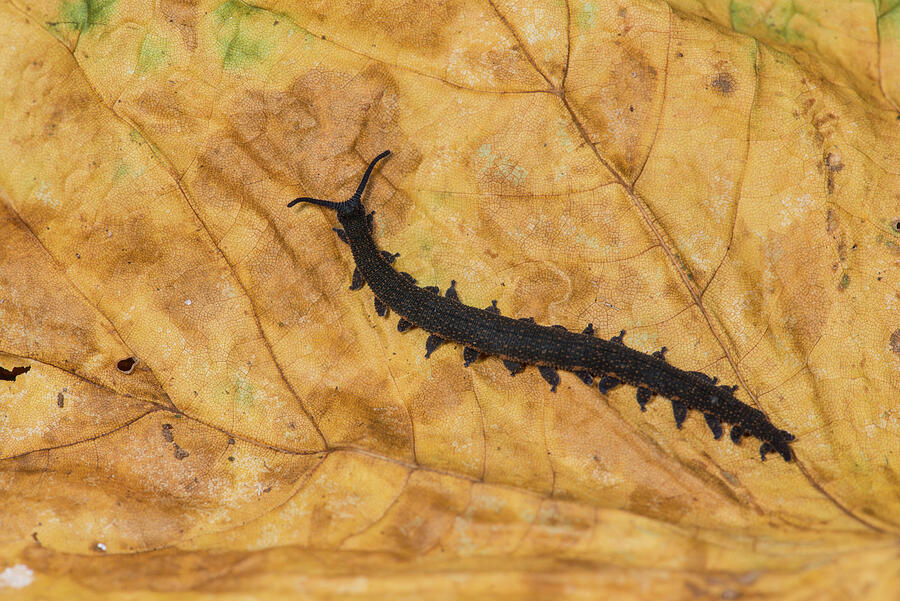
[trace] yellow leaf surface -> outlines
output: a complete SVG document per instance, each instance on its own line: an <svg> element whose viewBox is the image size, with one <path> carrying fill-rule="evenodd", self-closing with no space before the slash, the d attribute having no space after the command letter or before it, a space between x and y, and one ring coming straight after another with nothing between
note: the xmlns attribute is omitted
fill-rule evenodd
<svg viewBox="0 0 900 601"><path fill-rule="evenodd" d="M32 368L0 386L0 583L4 598L441 599L895 599L900 582L897 540L900 530L900 1L785 0L555 1L475 0L267 2L87 0L4 0L0 5L0 366ZM375 212L375 237L422 286L456 283L463 302L578 330L590 322L603 338L626 329L626 344L647 353L666 345L670 363L740 385L739 397L797 436L794 462L760 461L755 444L715 441L696 411L676 430L668 402L656 398L642 414L628 386L603 395L566 373L554 394L533 367L512 379L496 358L463 369L460 349L448 344L424 359L425 331L396 332L396 318L377 318L369 289L351 293L352 257L331 230L335 216L316 207L285 208L295 195L341 200L354 191L365 163L386 148L394 153L377 171L366 202Z"/></svg>

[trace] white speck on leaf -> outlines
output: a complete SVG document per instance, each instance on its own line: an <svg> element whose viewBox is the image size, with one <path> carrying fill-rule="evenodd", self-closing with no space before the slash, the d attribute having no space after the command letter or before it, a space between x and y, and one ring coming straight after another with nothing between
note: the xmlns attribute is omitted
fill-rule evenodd
<svg viewBox="0 0 900 601"><path fill-rule="evenodd" d="M42 182L40 187L36 193L36 197L47 206L54 208L57 208L59 205L59 201L53 198L49 191L49 186L46 182Z"/></svg>
<svg viewBox="0 0 900 601"><path fill-rule="evenodd" d="M7 568L0 572L0 589L5 588L23 588L30 585L34 579L34 572L24 564L18 564Z"/></svg>

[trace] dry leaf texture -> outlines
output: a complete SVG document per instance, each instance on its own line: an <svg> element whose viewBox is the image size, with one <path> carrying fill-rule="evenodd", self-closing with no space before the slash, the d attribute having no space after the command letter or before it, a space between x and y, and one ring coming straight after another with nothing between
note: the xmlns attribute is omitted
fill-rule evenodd
<svg viewBox="0 0 900 601"><path fill-rule="evenodd" d="M894 599L900 583L900 224L900 1L815 0L530 1L478 0L263 2L167 0L4 0L0 5L0 366L32 368L0 388L0 588L8 599L260 598L459 599ZM579 330L590 321L604 338L626 328L628 345L648 353L666 345L670 362L740 385L739 397L797 436L795 462L759 461L754 448L714 440L696 412L679 431L663 399L641 412L627 386L603 396L568 373L554 394L533 368L511 379L496 358L463 369L460 349L446 346L424 360L424 331L396 332L395 321L376 317L370 291L349 292L352 259L332 231L333 215L312 206L288 211L284 204L298 194L340 200L352 193L365 163L386 148L395 153L376 173L367 202L376 212L375 237L421 285L447 286L455 278L463 301Z"/></svg>

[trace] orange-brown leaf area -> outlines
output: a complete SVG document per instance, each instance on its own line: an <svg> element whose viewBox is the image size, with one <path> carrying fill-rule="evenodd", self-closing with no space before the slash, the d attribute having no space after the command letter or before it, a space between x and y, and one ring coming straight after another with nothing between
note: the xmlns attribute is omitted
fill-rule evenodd
<svg viewBox="0 0 900 601"><path fill-rule="evenodd" d="M896 600L900 584L900 4L897 0L489 0L277 1L2 0L0 9L0 366L31 368L0 387L0 593L6 599L813 599ZM667 345L669 362L740 386L738 396L796 435L794 462L760 461L754 441L715 440L696 411L677 430L667 400L656 398L643 414L628 386L603 395L566 373L554 394L533 368L512 378L496 358L462 368L461 349L449 344L424 359L424 331L396 332L396 317L378 318L368 289L348 291L353 259L331 230L334 215L317 207L285 208L295 195L341 200L351 194L366 163L385 148L394 153L377 171L365 202L375 213L375 237L420 284L447 287L453 278L464 302L579 330L590 322L603 338L627 329L625 343L646 353Z"/></svg>

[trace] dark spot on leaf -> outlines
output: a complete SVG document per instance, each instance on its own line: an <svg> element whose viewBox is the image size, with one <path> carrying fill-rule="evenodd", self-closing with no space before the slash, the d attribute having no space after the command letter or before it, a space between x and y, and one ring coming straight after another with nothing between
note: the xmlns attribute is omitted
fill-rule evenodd
<svg viewBox="0 0 900 601"><path fill-rule="evenodd" d="M900 218L896 218L892 220L891 224L891 228L894 233L896 233L900 234Z"/></svg>
<svg viewBox="0 0 900 601"><path fill-rule="evenodd" d="M891 349L895 354L900 355L900 329L896 329L892 334L890 338L890 345Z"/></svg>
<svg viewBox="0 0 900 601"><path fill-rule="evenodd" d="M826 213L826 230L829 234L834 232L838 227L838 221L837 216L831 208L829 208Z"/></svg>
<svg viewBox="0 0 900 601"><path fill-rule="evenodd" d="M64 407L64 396L63 392L59 392L57 395L57 405L60 409Z"/></svg>
<svg viewBox="0 0 900 601"><path fill-rule="evenodd" d="M720 72L710 83L711 86L722 95L729 95L733 93L737 86L735 79L730 73Z"/></svg>
<svg viewBox="0 0 900 601"><path fill-rule="evenodd" d="M164 439L168 442L173 442L174 438L172 431L173 427L170 423L166 423L162 425L162 432Z"/></svg>
<svg viewBox="0 0 900 601"><path fill-rule="evenodd" d="M826 187L829 194L833 194L835 187L835 174L843 169L840 152L828 152L825 157L824 162L827 169L826 178Z"/></svg>
<svg viewBox="0 0 900 601"><path fill-rule="evenodd" d="M232 462L235 461L235 457L233 456L229 456L228 459L228 461Z"/></svg>
<svg viewBox="0 0 900 601"><path fill-rule="evenodd" d="M840 154L836 152L830 152L826 154L825 160L825 164L831 172L838 172L842 170L843 166Z"/></svg>
<svg viewBox="0 0 900 601"><path fill-rule="evenodd" d="M844 290L849 286L850 282L850 278L848 274L844 273L842 276L839 286L839 290Z"/></svg>
<svg viewBox="0 0 900 601"><path fill-rule="evenodd" d="M179 460L183 460L191 454L189 452L183 449L176 444L174 446L174 457Z"/></svg>
<svg viewBox="0 0 900 601"><path fill-rule="evenodd" d="M132 373L134 367L137 363L137 359L133 357L128 357L130 358L123 359L117 362L117 369L123 373L128 374Z"/></svg>

